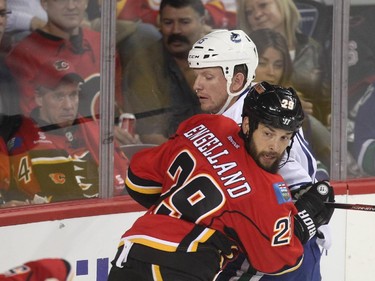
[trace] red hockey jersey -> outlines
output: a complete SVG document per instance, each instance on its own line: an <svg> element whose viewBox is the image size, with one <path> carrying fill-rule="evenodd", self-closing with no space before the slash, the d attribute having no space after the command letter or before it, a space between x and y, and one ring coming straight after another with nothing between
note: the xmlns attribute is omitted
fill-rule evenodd
<svg viewBox="0 0 375 281"><path fill-rule="evenodd" d="M277 174L271 174L260 168L246 151L243 140L239 135L239 128L233 120L223 116L203 114L195 116L181 124L175 136L163 145L139 152L132 157L126 183L130 195L145 206L155 203L144 216L140 217L130 229L123 234L123 239L167 252L174 252L180 250L182 241L186 244L186 238L196 224L207 227L193 238L189 247L185 248L186 252L199 251L199 245L203 245L216 230L224 233L237 243L255 269L262 272L274 274L293 270L299 266L303 252L303 248L299 240L294 234L294 216L297 212L283 178Z"/></svg>
<svg viewBox="0 0 375 281"><path fill-rule="evenodd" d="M67 128L62 128L52 125L39 128L31 118L24 118L21 126L8 142L12 176L16 187L25 193L29 199L33 199L35 195L45 198L47 202L97 197L99 190L98 168L99 162L99 128L97 122L89 119L80 118L76 120L75 124ZM128 164L128 160L117 145L114 157L114 176L115 194L119 194L123 191Z"/></svg>
<svg viewBox="0 0 375 281"><path fill-rule="evenodd" d="M39 30L33 32L24 39L19 42L10 52L6 58L6 63L20 86L20 106L23 114L29 116L31 111L37 106L34 99L35 93L35 88L34 81L39 72L39 69L48 61L64 59L73 64L75 70L85 81L81 88L80 107L79 111L82 116L87 117L97 114L94 110L98 108L98 95L100 92L100 33L86 28L82 28L80 34L69 40L54 36ZM116 95L117 103L122 105L121 88L121 64L117 56L116 65Z"/></svg>

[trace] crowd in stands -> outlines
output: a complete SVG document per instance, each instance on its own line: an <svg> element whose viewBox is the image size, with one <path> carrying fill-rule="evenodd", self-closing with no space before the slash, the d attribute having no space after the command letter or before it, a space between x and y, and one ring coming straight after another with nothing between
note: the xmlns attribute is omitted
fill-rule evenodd
<svg viewBox="0 0 375 281"><path fill-rule="evenodd" d="M253 83L264 81L296 89L301 99L306 115L303 130L310 149L321 167L321 178L329 178L331 136L329 131L331 100L331 71L326 62L331 57L324 43L300 30L301 15L295 0L141 0L117 0L116 15L116 70L114 132L116 147L132 144L161 144L174 135L180 123L193 115L205 112L194 85L197 73L188 64L188 55L194 43L203 36L216 29L242 29L254 42L259 54L259 63ZM67 144L59 149L62 154L54 154L51 147L45 148L49 156L69 158L74 184L80 188L80 195L58 199L43 199L47 202L86 197L96 197L98 190L97 182L89 186L97 191L87 194L84 178L97 176L99 145L98 117L100 82L100 52L101 12L102 0L14 0L10 1L0 0L0 65L1 123L0 157L1 161L0 184L3 201L18 199L31 202L36 193L43 198L54 197L46 193L37 193L44 188L29 182L27 188L20 186L16 179L35 179L41 166L31 146L25 146L26 136L18 137L26 121L34 124L38 146L37 150L43 150L51 133L69 141L68 130L88 130L87 135L93 142L86 140L72 141L80 147L90 146L91 163L86 171L89 175L82 176L76 171L82 169L76 162L84 161L74 153ZM34 113L43 110L44 105L50 112L53 107L42 101L46 96L37 84L39 73L45 73L45 81L53 80L52 74L44 71L49 67L62 67L67 64L82 80L77 85L77 110L66 114L64 118L75 118L71 124L62 125L56 120L45 120ZM351 107L350 154L358 168L360 175L375 175L372 129L353 125L362 115L357 113L371 102L373 87L372 70L357 89ZM136 118L136 134L132 135L118 126L118 117L125 112L133 113ZM121 182L126 176L126 157L123 170L119 171L115 180ZM356 44L362 43L355 51L370 50L358 38L353 38ZM26 158L24 167L14 163L22 163L22 156ZM55 87L45 88L56 92ZM125 157L118 152L120 160ZM366 53L373 60L372 54ZM366 59L368 65L372 60Z"/></svg>
<svg viewBox="0 0 375 281"><path fill-rule="evenodd" d="M8 14L18 16L18 23L23 19L38 17L37 7L40 6L47 16L46 21L37 28L31 27L33 21L29 19L29 26L23 25L24 31L30 33L21 38L16 33L9 33L11 48L6 52L1 68L11 79L2 79L1 95L4 106L2 122L2 130L4 157L8 159L9 168L3 173L7 176L3 182L2 199L7 204L12 205L54 202L67 200L99 197L99 128L97 106L100 89L100 33L91 28L86 16L87 0L59 1L51 0L37 1L35 8L27 11L20 1L19 5L12 1L14 10L9 11L4 0L2 12L10 12L1 17L2 23L6 22ZM128 159L119 148L116 140L114 160L115 164L114 183L114 194L118 195L123 192L128 163ZM117 81L117 100L122 100L120 77ZM117 73L121 74L120 60L117 56ZM16 99L19 103L9 112L8 104L14 104Z"/></svg>

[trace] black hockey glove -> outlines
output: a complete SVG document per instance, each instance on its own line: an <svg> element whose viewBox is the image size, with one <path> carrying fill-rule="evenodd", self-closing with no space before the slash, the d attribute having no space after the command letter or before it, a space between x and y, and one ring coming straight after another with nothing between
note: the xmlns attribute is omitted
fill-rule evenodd
<svg viewBox="0 0 375 281"><path fill-rule="evenodd" d="M334 208L325 206L324 202L334 202L334 192L328 181L321 181L311 185L300 189L300 191L293 196L298 199L295 203L298 213L295 217L295 234L300 240L304 244L315 235L318 227L329 222L334 212Z"/></svg>

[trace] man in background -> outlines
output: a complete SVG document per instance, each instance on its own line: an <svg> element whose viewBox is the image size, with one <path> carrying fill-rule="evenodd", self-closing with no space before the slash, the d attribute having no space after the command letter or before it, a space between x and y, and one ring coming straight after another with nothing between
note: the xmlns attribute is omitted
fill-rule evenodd
<svg viewBox="0 0 375 281"><path fill-rule="evenodd" d="M134 58L128 62L124 79L124 99L126 111L134 113L137 119L137 132L140 136L143 143L150 143L161 144L174 134L180 122L200 112L199 102L193 90L195 75L188 65L187 59L189 51L194 43L208 31L205 22L205 8L200 0L162 0L160 6L160 30L163 38L151 46L135 54Z"/></svg>

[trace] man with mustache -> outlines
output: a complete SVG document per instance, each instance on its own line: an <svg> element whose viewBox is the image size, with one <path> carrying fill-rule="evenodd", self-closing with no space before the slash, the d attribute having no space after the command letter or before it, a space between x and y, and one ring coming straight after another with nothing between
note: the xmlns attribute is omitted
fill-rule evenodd
<svg viewBox="0 0 375 281"><path fill-rule="evenodd" d="M193 85L195 77L194 73L189 67L187 60L188 54L193 44L207 32L207 26L205 22L205 9L201 0L162 0L160 6L160 31L162 35L162 39L144 50L140 50L129 62L126 69L124 84L125 103L126 111L135 113L137 120L137 132L140 136L142 142L160 144L166 141L176 130L180 122L197 113L201 112L199 102L193 90Z"/></svg>

